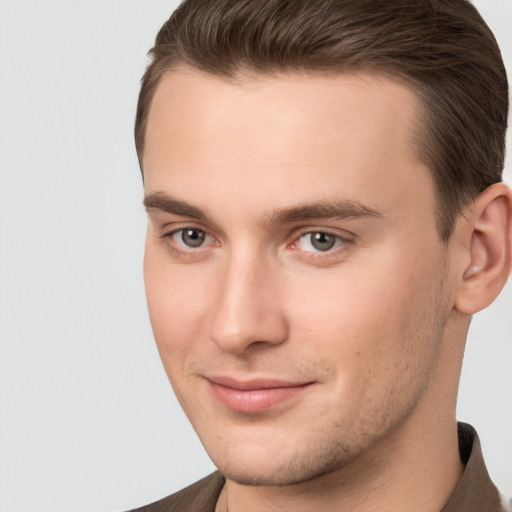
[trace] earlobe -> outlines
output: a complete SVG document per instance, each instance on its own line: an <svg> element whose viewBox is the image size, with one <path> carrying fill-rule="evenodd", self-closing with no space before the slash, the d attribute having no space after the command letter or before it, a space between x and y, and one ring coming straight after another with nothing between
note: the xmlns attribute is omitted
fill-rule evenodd
<svg viewBox="0 0 512 512"><path fill-rule="evenodd" d="M465 262L469 261L461 271L461 277L457 291L455 303L455 307L458 311L468 314L473 314L490 305L500 292L510 275L512 258L512 190L503 183L498 183L488 188L477 197L464 216L465 231L463 247L469 258L464 258Z"/></svg>

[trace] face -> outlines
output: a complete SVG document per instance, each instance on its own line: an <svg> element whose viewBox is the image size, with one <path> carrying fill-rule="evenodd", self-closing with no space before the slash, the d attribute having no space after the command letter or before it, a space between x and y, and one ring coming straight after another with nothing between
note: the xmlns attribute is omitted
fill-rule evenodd
<svg viewBox="0 0 512 512"><path fill-rule="evenodd" d="M428 390L435 376L449 310L446 246L441 243L435 225L435 200L430 173L417 158L411 136L418 108L411 90L387 78L363 74L343 74L329 77L313 75L240 78L233 82L183 69L165 74L156 92L149 117L144 162L146 203L149 219L144 268L149 311L158 348L174 391L214 463L230 479L243 483L279 485L301 482L337 470L377 449L421 410L424 415L432 412Z"/></svg>

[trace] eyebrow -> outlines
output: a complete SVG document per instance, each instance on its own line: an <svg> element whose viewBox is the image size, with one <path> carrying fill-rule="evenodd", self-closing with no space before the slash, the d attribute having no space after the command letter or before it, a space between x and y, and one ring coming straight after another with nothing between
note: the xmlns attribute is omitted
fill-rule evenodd
<svg viewBox="0 0 512 512"><path fill-rule="evenodd" d="M206 212L199 208L160 192L155 192L147 195L143 200L143 204L147 212L158 210L171 214L193 218L199 220L205 220L207 217Z"/></svg>
<svg viewBox="0 0 512 512"><path fill-rule="evenodd" d="M384 216L378 211L355 201L344 200L339 202L330 202L326 201L289 208L274 210L270 218L271 224L283 224L306 220L327 219L339 220L365 218L369 217L380 218Z"/></svg>
<svg viewBox="0 0 512 512"><path fill-rule="evenodd" d="M269 216L269 220L272 225L292 223L307 220L335 219L339 220L365 218L381 218L383 215L377 210L364 205L356 201L344 200L345 201L333 202L325 201L288 208L281 208L273 210ZM209 217L206 212L200 208L161 192L153 192L144 197L143 203L146 211L160 210L170 214L201 220L205 220Z"/></svg>

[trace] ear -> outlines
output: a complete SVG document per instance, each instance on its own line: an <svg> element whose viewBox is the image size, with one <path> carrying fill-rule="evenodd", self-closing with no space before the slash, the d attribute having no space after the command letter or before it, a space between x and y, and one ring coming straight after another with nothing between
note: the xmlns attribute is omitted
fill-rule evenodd
<svg viewBox="0 0 512 512"><path fill-rule="evenodd" d="M463 215L462 244L462 249L466 254L459 260L464 262L459 271L457 292L455 299L455 310L472 315L490 305L500 292L505 284L512 270L512 190L503 183L497 183L484 190Z"/></svg>

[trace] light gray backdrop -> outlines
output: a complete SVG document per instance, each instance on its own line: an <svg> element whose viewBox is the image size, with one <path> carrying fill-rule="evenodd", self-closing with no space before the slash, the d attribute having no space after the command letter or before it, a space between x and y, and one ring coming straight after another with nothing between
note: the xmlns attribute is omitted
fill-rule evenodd
<svg viewBox="0 0 512 512"><path fill-rule="evenodd" d="M155 349L145 307L141 267L145 221L141 205L142 187L132 141L132 129L138 82L146 63L146 54L160 25L167 18L177 2L160 0L49 1L0 0L0 508L1 512L100 512L124 510L153 501L213 470L172 395ZM474 319L463 374L458 417L474 424L480 433L491 474L505 493L512 496L512 293L510 284L495 305ZM498 37L509 65L512 70L512 0L481 0L476 2ZM507 181L512 182L509 159Z"/></svg>

